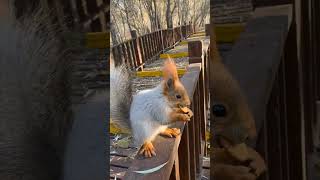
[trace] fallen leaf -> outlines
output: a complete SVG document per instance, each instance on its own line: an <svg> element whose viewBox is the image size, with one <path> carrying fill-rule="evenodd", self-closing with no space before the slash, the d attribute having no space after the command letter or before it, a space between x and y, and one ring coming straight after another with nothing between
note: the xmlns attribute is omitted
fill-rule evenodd
<svg viewBox="0 0 320 180"><path fill-rule="evenodd" d="M126 137L117 141L114 145L114 146L122 148L129 148L130 140L130 136L129 136L127 137Z"/></svg>

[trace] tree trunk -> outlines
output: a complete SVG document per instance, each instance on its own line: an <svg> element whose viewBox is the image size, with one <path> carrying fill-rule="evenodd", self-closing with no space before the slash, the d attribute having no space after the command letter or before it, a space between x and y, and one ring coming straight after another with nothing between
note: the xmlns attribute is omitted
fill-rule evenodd
<svg viewBox="0 0 320 180"><path fill-rule="evenodd" d="M155 30L161 29L160 20L160 19L157 12L157 7L156 0L153 0L154 8L154 12L155 26L156 27Z"/></svg>
<svg viewBox="0 0 320 180"><path fill-rule="evenodd" d="M133 38L131 33L132 31L131 23L130 23L129 19L128 6L126 1L124 1L124 8L126 19L130 34L132 40L132 38Z"/></svg>
<svg viewBox="0 0 320 180"><path fill-rule="evenodd" d="M166 15L167 28L172 28L173 27L172 20L171 7L170 9L171 5L170 7L171 3L171 1L169 0L167 0Z"/></svg>

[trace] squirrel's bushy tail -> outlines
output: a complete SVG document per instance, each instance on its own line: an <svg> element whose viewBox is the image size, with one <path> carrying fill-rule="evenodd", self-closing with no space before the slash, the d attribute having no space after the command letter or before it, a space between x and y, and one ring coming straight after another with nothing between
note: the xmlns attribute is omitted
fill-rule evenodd
<svg viewBox="0 0 320 180"><path fill-rule="evenodd" d="M26 15L18 20L14 18L0 19L0 179L23 179L25 180L60 179L65 138L71 124L71 103L69 95L69 74L71 65L70 60L58 36L59 32L57 26L51 25L52 20L49 14L40 9L35 13Z"/></svg>
<svg viewBox="0 0 320 180"><path fill-rule="evenodd" d="M122 64L118 66L115 66L114 63L111 63L110 68L110 116L112 121L117 125L126 130L130 130L130 122L129 118L130 110L132 99L132 89L131 74L125 64Z"/></svg>

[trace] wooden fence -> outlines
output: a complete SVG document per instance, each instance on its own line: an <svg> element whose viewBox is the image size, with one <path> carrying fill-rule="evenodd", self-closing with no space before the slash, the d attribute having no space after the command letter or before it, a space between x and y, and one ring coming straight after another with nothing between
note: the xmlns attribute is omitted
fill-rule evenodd
<svg viewBox="0 0 320 180"><path fill-rule="evenodd" d="M158 56L167 49L173 47L173 46L193 33L191 25L183 25L175 28L156 31L139 37L137 37L135 31L131 32L134 38L123 43L116 45L112 48L113 57L116 64L126 63L130 68L135 69L141 69L145 62L152 59Z"/></svg>

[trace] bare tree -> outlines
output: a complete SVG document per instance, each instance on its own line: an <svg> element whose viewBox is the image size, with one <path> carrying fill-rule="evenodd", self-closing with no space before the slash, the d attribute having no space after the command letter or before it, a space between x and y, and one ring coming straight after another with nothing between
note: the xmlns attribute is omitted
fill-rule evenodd
<svg viewBox="0 0 320 180"><path fill-rule="evenodd" d="M175 10L177 6L177 2L174 0L171 1L171 0L167 0L166 7L166 18L167 28L173 28L173 21L172 17ZM172 10L171 9L171 2L173 1L174 4Z"/></svg>
<svg viewBox="0 0 320 180"><path fill-rule="evenodd" d="M155 0L111 0L111 6L112 26L115 26L111 29L111 33L113 44L120 43L126 40L132 38L130 33L132 30L136 30L139 36L154 31L161 29L168 28L172 28L181 25L185 24L190 21L196 26L203 25L208 16L207 15L209 12L209 0L161 0L163 1Z"/></svg>

